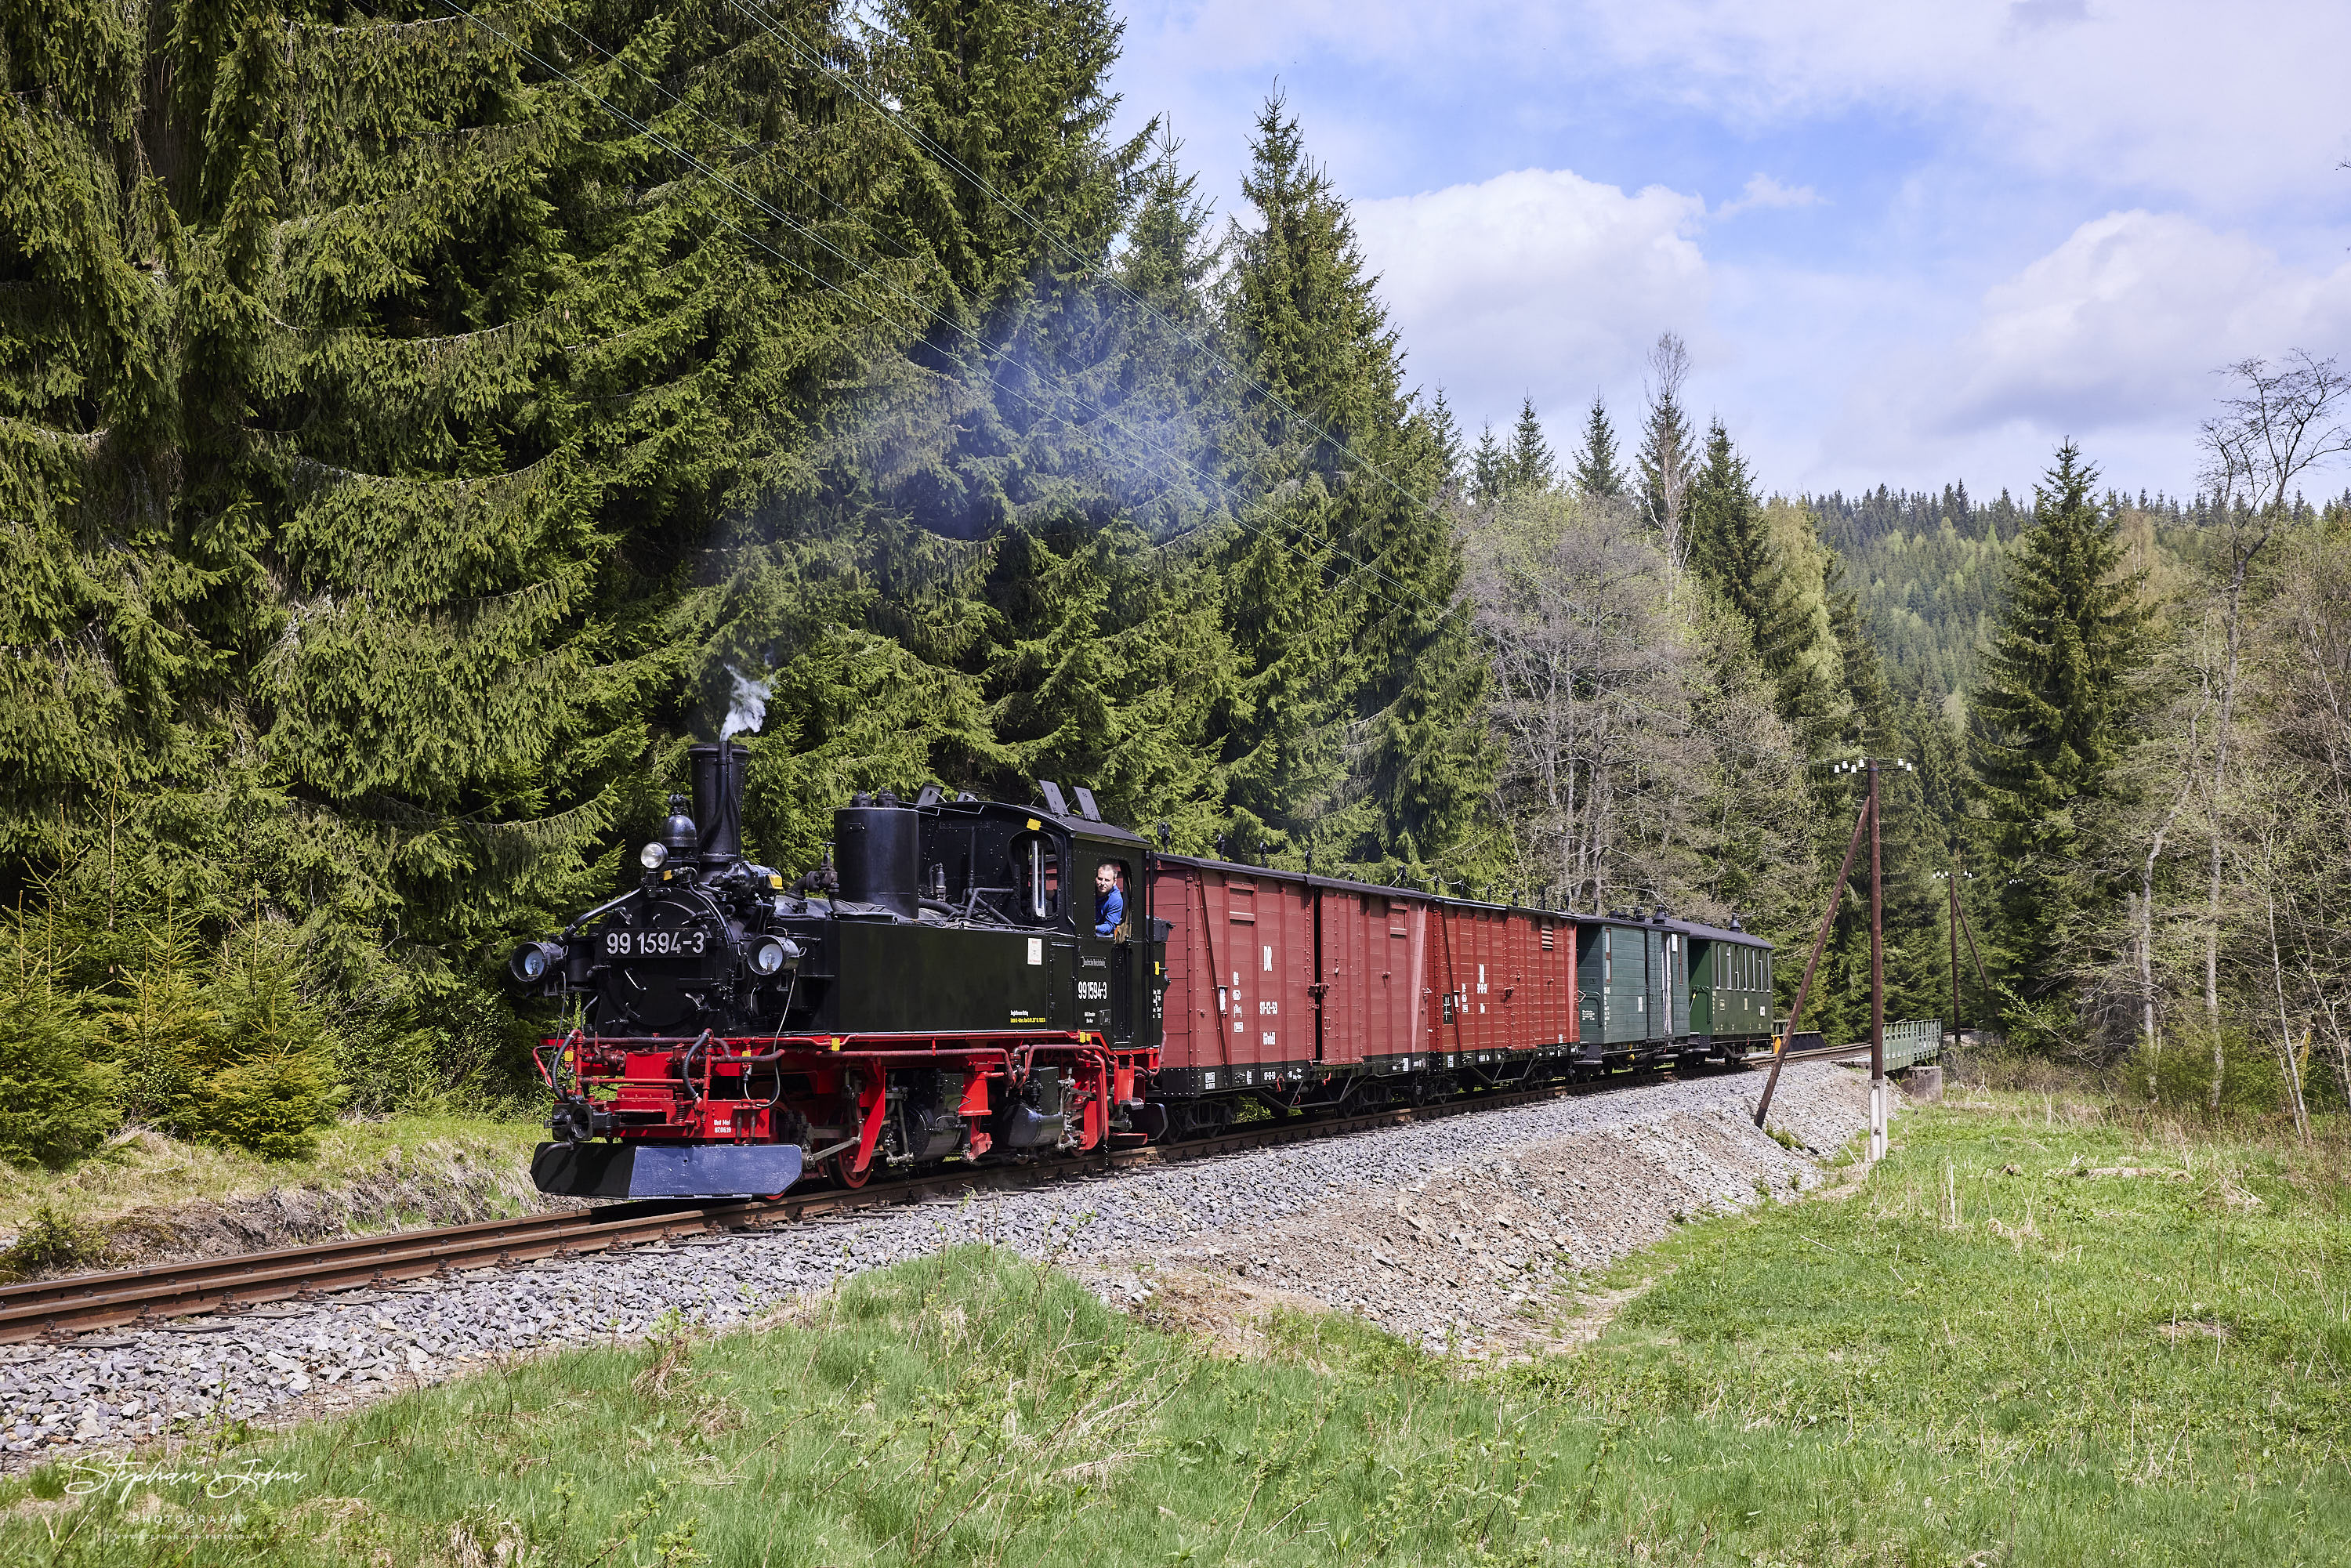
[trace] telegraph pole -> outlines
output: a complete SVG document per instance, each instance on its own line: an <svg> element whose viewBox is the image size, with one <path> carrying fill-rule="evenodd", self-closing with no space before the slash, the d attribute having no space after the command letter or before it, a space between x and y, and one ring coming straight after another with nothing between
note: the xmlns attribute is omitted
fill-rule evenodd
<svg viewBox="0 0 2351 1568"><path fill-rule="evenodd" d="M1807 996L1865 831L1870 841L1871 889L1871 1158L1884 1156L1887 1106L1883 1061L1884 1005L1883 966L1883 912L1879 815L1879 771L1881 765L1915 772L1915 766L1904 758L1837 761L1833 767L1839 775L1867 770L1869 784L1821 923L1813 951L1798 987L1786 1024L1778 1031L1771 1070L1753 1114L1756 1126L1762 1128L1789 1047L1800 1023Z"/></svg>
<svg viewBox="0 0 2351 1568"><path fill-rule="evenodd" d="M1865 812L1869 825L1871 877L1871 949L1870 1160L1881 1160L1886 1153L1887 1087L1884 1064L1884 991L1882 871L1880 849L1879 761L1874 757L1867 761L1868 796Z"/></svg>
<svg viewBox="0 0 2351 1568"><path fill-rule="evenodd" d="M1954 1048L1961 1039L1962 1028L1957 977L1957 956L1959 941L1958 878L1956 857L1954 855L1949 878L1949 909L1947 922L1949 945L1950 998Z"/></svg>

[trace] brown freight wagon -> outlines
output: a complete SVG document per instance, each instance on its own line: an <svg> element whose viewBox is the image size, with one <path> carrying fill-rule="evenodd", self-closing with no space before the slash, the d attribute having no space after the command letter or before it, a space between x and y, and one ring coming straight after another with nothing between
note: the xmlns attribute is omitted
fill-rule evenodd
<svg viewBox="0 0 2351 1568"><path fill-rule="evenodd" d="M1572 1051L1577 1024L1573 929L1563 915L1438 899L1427 894L1163 854L1152 861L1151 913L1168 926L1163 1049L1156 1096L1191 1111L1178 1118L1193 1132L1222 1124L1243 1095L1284 1107L1384 1103L1392 1077L1411 1084L1410 1098L1444 1087L1440 1074L1465 1085L1509 1082Z"/></svg>
<svg viewBox="0 0 2351 1568"><path fill-rule="evenodd" d="M1431 1037L1426 1023L1434 984L1427 959L1427 933L1432 927L1433 901L1426 894L1324 880L1317 883L1322 979L1326 988L1322 998L1323 1061L1354 1066L1375 1079L1426 1070Z"/></svg>
<svg viewBox="0 0 2351 1568"><path fill-rule="evenodd" d="M1313 900L1305 877L1264 869L1159 855L1152 862L1151 912L1168 926L1161 1082L1189 1094L1217 1094L1238 1087L1283 1087L1302 1080L1317 1066L1317 983Z"/></svg>
<svg viewBox="0 0 2351 1568"><path fill-rule="evenodd" d="M1434 1064L1479 1082L1499 1082L1528 1075L1537 1063L1571 1054L1576 1038L1577 1007L1573 927L1565 915L1505 906L1447 901L1437 904L1432 922L1432 967L1441 978L1429 1004Z"/></svg>

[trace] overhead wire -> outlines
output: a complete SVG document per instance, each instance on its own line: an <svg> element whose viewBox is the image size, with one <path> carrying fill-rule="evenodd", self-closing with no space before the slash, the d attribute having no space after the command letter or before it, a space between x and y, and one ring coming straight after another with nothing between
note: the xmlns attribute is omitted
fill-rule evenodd
<svg viewBox="0 0 2351 1568"><path fill-rule="evenodd" d="M964 331L963 326L931 304L862 264L813 229L740 183L730 179L543 56L454 0L438 0L446 9L496 38L595 103L597 107L719 188L836 257L862 277L876 283L949 329ZM1268 497L1251 502L1236 486L1207 472L1181 453L1149 443L1108 411L1096 407L1095 414L1126 438L1184 466L1206 485L1224 493L1236 525L1269 541L1311 568L1313 555L1248 521L1249 507L1271 505ZM706 115L617 55L596 45L566 23L562 26L622 68L630 71L680 107L745 146L758 146ZM747 229L736 227L746 239L829 291L879 318L884 314L800 261L783 253ZM1060 412L942 344L936 350L967 369L976 371L999 391L1020 400L1040 414L1054 415ZM787 169L793 181L847 214L849 209ZM1354 562L1354 568L1330 586L1332 591L1346 585L1370 563ZM1009 360L1009 350L977 342L975 347L998 360ZM1366 594L1401 614L1406 607L1368 589ZM1414 597L1374 566L1374 575ZM879 245L882 238L860 220L866 235ZM788 37L785 43L807 59ZM1332 553L1353 561L1332 547Z"/></svg>

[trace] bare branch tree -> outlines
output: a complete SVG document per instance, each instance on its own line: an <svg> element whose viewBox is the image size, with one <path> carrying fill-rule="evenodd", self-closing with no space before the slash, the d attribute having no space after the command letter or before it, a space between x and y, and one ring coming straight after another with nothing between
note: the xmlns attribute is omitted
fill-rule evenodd
<svg viewBox="0 0 2351 1568"><path fill-rule="evenodd" d="M1651 526L1657 529L1675 582L1688 565L1687 500L1696 465L1690 429L1679 396L1691 369L1687 346L1675 332L1661 332L1648 357L1645 390L1647 409L1640 454L1643 506Z"/></svg>
<svg viewBox="0 0 2351 1568"><path fill-rule="evenodd" d="M2208 810L2210 878L2205 936L2206 1013L2215 1059L2209 1107L2219 1109L2224 1059L2220 1020L2219 967L2223 877L2223 815L2243 640L2243 600L2247 576L2287 516L2287 499L2301 474L2351 450L2351 429L2341 420L2351 385L2333 359L2319 360L2298 349L2275 366L2257 356L2238 361L2219 372L2231 381L2218 414L2204 422L2199 434L2208 458L2203 477L2220 521L2222 551L2219 562L2225 667L2221 676Z"/></svg>
<svg viewBox="0 0 2351 1568"><path fill-rule="evenodd" d="M1802 854L1775 854L1785 825L1761 820L1800 778L1792 736L1771 716L1759 679L1731 693L1687 598L1677 608L1666 593L1671 573L1656 536L1620 502L1531 490L1462 514L1466 591L1494 679L1489 716L1505 755L1496 799L1522 856L1518 874L1533 883L1556 885L1568 905L1603 909L1625 900L1662 901L1716 919L1729 916L1731 898L1776 900L1782 877L1771 866L1809 864ZM1734 816L1738 831L1717 833L1712 824Z"/></svg>
<svg viewBox="0 0 2351 1568"><path fill-rule="evenodd" d="M2232 380L2235 391L2222 400L2220 413L2203 423L2202 435L2209 460L2204 476L2224 506L2242 498L2260 519L2282 515L2297 477L2308 470L2351 451L2351 424L2343 419L2351 381L2332 358L2319 360L2298 349L2275 366L2258 357L2237 361L2220 372Z"/></svg>

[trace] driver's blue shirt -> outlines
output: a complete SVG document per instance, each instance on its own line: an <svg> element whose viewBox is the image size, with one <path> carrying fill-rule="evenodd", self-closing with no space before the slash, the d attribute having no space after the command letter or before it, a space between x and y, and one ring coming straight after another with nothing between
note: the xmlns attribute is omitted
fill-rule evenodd
<svg viewBox="0 0 2351 1568"><path fill-rule="evenodd" d="M1122 892L1114 886L1098 898L1098 917L1095 932L1096 936L1105 937L1113 936L1123 917L1124 899Z"/></svg>

